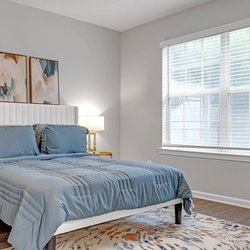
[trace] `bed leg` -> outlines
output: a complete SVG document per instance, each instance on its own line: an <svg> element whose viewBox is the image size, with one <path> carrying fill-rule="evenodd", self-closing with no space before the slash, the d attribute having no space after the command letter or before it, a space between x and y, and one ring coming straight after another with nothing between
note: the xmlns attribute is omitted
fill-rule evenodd
<svg viewBox="0 0 250 250"><path fill-rule="evenodd" d="M47 244L44 250L55 250L56 248L56 238L54 235Z"/></svg>
<svg viewBox="0 0 250 250"><path fill-rule="evenodd" d="M181 224L182 220L182 203L178 203L180 204L175 204L175 224Z"/></svg>

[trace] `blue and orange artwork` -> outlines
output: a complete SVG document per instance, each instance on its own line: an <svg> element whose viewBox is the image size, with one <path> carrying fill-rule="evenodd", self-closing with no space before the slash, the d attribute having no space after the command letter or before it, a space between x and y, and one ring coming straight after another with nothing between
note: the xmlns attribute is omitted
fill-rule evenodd
<svg viewBox="0 0 250 250"><path fill-rule="evenodd" d="M3 52L0 52L0 101L11 102L27 102L27 60L26 56L25 56Z"/></svg>
<svg viewBox="0 0 250 250"><path fill-rule="evenodd" d="M58 66L58 62L53 60L38 58L31 57L30 60L30 73L31 79L30 77L31 85L31 102L33 103L46 104L59 104L59 87Z"/></svg>

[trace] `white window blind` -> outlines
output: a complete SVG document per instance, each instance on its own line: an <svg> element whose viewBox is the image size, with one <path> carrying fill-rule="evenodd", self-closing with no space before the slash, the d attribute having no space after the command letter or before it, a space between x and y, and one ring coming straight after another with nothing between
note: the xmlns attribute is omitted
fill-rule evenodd
<svg viewBox="0 0 250 250"><path fill-rule="evenodd" d="M164 47L162 54L163 90L163 146L176 145L245 149L250 148L250 101L250 27L244 28L220 34L173 45Z"/></svg>

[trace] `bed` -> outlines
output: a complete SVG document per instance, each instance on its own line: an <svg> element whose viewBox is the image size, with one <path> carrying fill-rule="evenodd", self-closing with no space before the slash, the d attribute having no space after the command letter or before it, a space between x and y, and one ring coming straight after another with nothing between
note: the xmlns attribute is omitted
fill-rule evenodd
<svg viewBox="0 0 250 250"><path fill-rule="evenodd" d="M50 250L55 249L55 235L116 219L157 208L175 205L176 223L181 223L181 217L182 205L187 213L191 213L191 191L182 173L176 169L165 165L144 163L103 158L83 153L58 153L52 146L50 154L35 155L26 155L0 158L0 219L12 228L8 241L19 250L40 250L45 249ZM17 104L11 104L1 103L0 108L0 125L37 124L77 124L77 109L73 107L41 105ZM62 127L50 125L48 131L52 128L56 131ZM27 150L31 143L25 146L22 150ZM21 137L28 138L24 132ZM5 147L0 152L4 155ZM64 142L61 147L66 147ZM26 130L30 132L28 125ZM22 139L18 140L22 144Z"/></svg>

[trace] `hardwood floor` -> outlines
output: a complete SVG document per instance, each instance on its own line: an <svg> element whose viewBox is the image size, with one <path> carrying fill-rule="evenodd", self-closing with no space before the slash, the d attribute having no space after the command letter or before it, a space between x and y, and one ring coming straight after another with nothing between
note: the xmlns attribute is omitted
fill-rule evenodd
<svg viewBox="0 0 250 250"><path fill-rule="evenodd" d="M1 222L1 219L0 221L0 249L4 249L10 246L7 242L8 234L9 236L10 227Z"/></svg>
<svg viewBox="0 0 250 250"><path fill-rule="evenodd" d="M193 200L195 205L194 212L196 212L204 214L218 218L223 219L250 226L250 209L247 209L229 205L224 204L205 200L194 198ZM9 246L6 241L7 240L10 229L9 227L0 222L0 249L4 249L8 247Z"/></svg>
<svg viewBox="0 0 250 250"><path fill-rule="evenodd" d="M250 209L243 208L225 204L221 203L204 200L195 198L194 197L193 201L195 205L194 211L199 213L204 214L218 218L223 219L230 221L231 221L245 225L250 226Z"/></svg>

